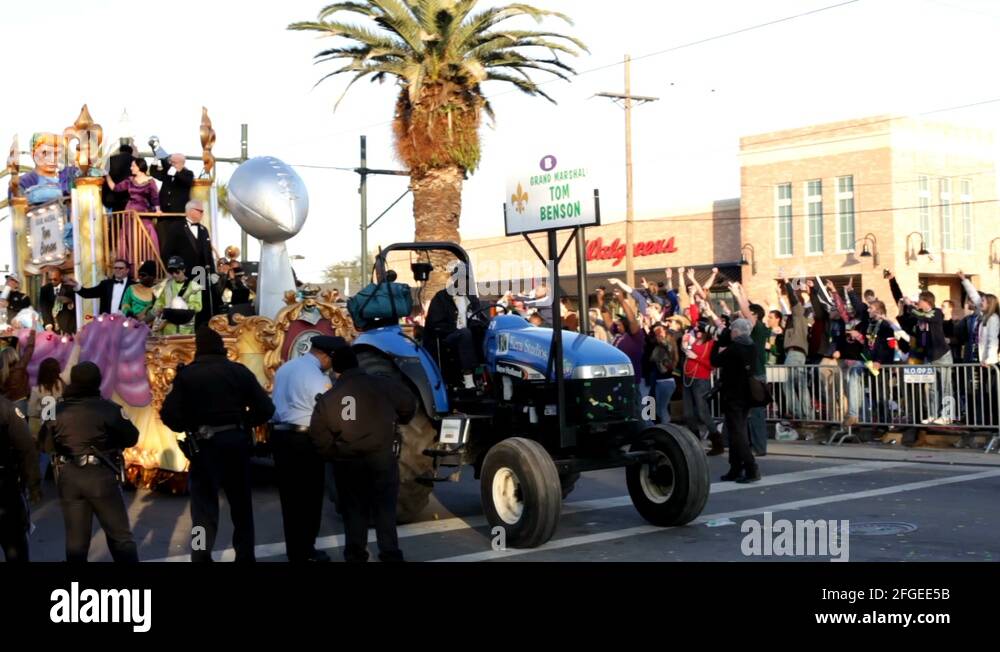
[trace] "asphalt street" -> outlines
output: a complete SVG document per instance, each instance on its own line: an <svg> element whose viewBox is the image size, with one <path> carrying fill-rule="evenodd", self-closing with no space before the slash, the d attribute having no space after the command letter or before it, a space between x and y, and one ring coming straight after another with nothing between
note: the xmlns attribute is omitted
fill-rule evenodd
<svg viewBox="0 0 1000 652"><path fill-rule="evenodd" d="M748 557L743 554L741 525L746 518L761 521L766 511L775 519L826 519L851 522L849 561L1000 561L1000 519L995 508L1000 491L1000 460L996 455L940 454L923 456L896 451L873 458L861 448L826 449L810 447L826 455L837 455L836 450L855 451L854 458L809 456L808 449L788 447L759 460L764 480L751 486L718 481L728 468L724 459L711 458L712 492L702 516L689 526L663 529L648 525L631 506L622 469L587 473L564 503L560 524L554 539L540 549L493 551L489 528L481 512L478 483L467 468L460 482L440 484L419 522L400 527L401 545L409 561L705 561L790 560L817 561L816 557ZM126 498L142 561L186 561L191 529L188 498L141 491L127 491ZM266 468L260 468L254 492L258 560L285 561L279 501ZM46 501L34 512L31 551L34 562L63 560L63 523L51 480L45 486ZM332 503L325 502L319 546L339 561L342 525ZM223 498L223 521L217 546L217 559L232 559L231 530ZM90 555L92 561L110 561L104 538L96 524Z"/></svg>

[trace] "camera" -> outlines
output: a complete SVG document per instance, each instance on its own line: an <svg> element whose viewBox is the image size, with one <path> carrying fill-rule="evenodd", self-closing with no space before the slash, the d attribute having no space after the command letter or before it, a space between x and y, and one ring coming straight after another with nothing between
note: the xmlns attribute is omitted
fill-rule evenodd
<svg viewBox="0 0 1000 652"><path fill-rule="evenodd" d="M716 337L720 331L714 322L706 318L701 318L697 323L697 330L704 333L710 337Z"/></svg>

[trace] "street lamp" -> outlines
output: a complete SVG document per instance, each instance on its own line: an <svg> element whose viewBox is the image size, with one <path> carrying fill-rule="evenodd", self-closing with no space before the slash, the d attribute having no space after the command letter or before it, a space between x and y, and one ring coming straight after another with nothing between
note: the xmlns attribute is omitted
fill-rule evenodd
<svg viewBox="0 0 1000 652"><path fill-rule="evenodd" d="M755 249L751 244L747 243L741 249L741 259L740 263L741 267L746 266L751 266L751 275L757 275L757 269ZM749 250L750 257L748 260L746 253Z"/></svg>
<svg viewBox="0 0 1000 652"><path fill-rule="evenodd" d="M926 243L921 232L916 231L909 234L906 238L907 264L909 265L911 260L915 260L920 256L932 256L926 247ZM910 255L911 248L910 247L910 241L915 234L920 240L920 248L915 257Z"/></svg>
<svg viewBox="0 0 1000 652"><path fill-rule="evenodd" d="M877 246L877 240L873 234L870 233L865 235L862 239L856 241L855 245L861 242L864 242L862 251L859 255L860 258L873 258L873 267L878 267L879 263L879 256Z"/></svg>
<svg viewBox="0 0 1000 652"><path fill-rule="evenodd" d="M993 269L994 265L1000 262L1000 258L995 253L995 247L996 243L1000 242L1000 238L995 238L990 242L989 255L989 263L990 269Z"/></svg>

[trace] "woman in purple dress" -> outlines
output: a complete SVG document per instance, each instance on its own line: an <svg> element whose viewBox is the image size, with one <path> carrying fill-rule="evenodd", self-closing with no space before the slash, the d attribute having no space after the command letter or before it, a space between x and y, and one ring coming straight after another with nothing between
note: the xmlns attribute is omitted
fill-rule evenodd
<svg viewBox="0 0 1000 652"><path fill-rule="evenodd" d="M147 173L148 167L144 159L138 158L131 163L131 172L132 176L114 185L110 176L107 177L107 184L114 192L128 192L130 197L125 212L133 211L142 214L159 213L159 191L155 182ZM129 260L130 251L129 224L130 216L125 216L120 230L118 255ZM142 216L141 221L151 240L152 251L159 252L159 243L153 220Z"/></svg>

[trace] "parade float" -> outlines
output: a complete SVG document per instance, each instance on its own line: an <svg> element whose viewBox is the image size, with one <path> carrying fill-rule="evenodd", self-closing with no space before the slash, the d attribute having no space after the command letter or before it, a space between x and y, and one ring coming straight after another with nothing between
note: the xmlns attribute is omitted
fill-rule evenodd
<svg viewBox="0 0 1000 652"><path fill-rule="evenodd" d="M179 215L112 213L102 205L102 193L110 152L105 148L103 128L93 120L85 104L74 124L61 132L35 133L30 148L33 167L23 168L16 136L6 168L10 176L9 207L12 225L12 268L35 307L46 271L55 267L89 287L112 275L113 259L124 256L136 268L141 261L155 261L160 280L166 275L161 255L141 220L184 219ZM308 193L300 177L289 166L269 156L243 162L229 180L228 209L247 233L262 243L254 316L216 315L209 325L222 335L230 358L247 366L269 392L277 369L284 362L309 350L309 341L318 334L354 337L353 325L347 314L326 295L298 297L285 242L302 230L308 211ZM157 336L145 323L119 315L98 315L98 301L77 298L74 307L79 327L75 335L60 335L49 329L39 333L28 371L34 386L40 363L47 358L58 359L68 379L69 369L78 362L93 361L103 370L102 394L122 406L142 434L137 445L125 453L128 481L137 486L180 492L186 491L188 462L177 445L179 435L163 425L158 412L180 365L192 362L195 349L193 336ZM194 182L191 197L205 202L210 234L218 234L219 209L215 183L214 130L205 109L200 124L203 170ZM1 335L16 336L23 350L34 324L28 311L0 326ZM258 442L266 440L266 431L257 432Z"/></svg>

